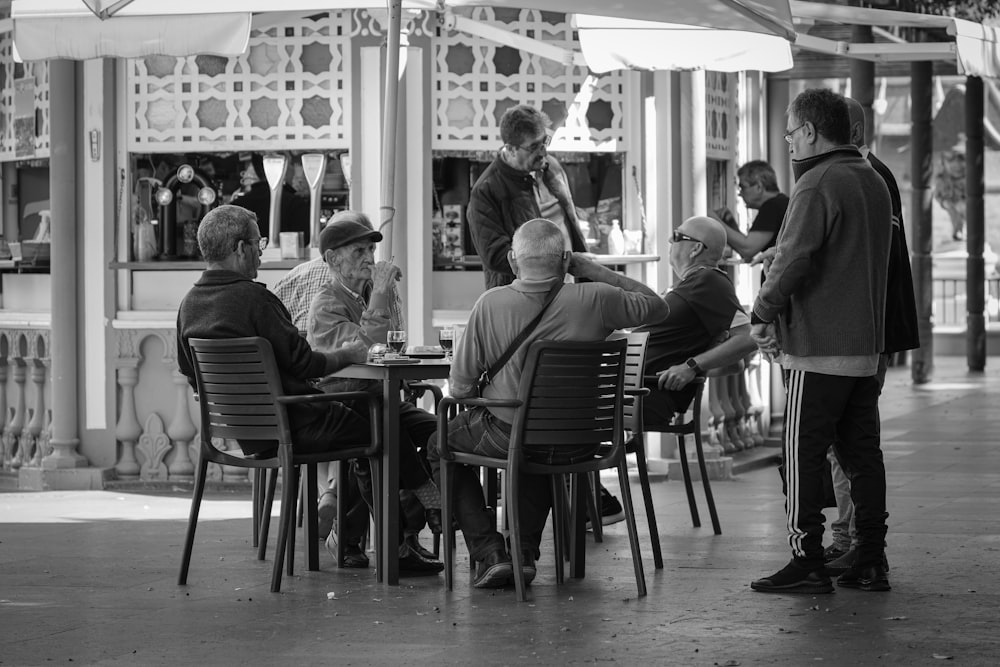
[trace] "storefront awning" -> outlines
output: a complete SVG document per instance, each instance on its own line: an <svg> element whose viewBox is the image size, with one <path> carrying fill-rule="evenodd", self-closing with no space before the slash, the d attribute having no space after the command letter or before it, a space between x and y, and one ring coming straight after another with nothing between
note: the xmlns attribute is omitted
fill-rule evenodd
<svg viewBox="0 0 1000 667"><path fill-rule="evenodd" d="M184 55L199 53L235 55L249 33L249 17L251 13L321 11L361 8L386 9L386 2L375 0L74 0L12 0L14 40L22 58L30 60L48 58L134 57L151 54ZM677 25L738 31L793 39L794 32L787 0L529 0L403 0L402 9L433 11L449 14L451 9L480 6L522 8L638 20L665 18ZM695 52L705 54L711 68L724 59L704 48L705 38L699 38ZM751 37L747 52L771 41ZM596 39L597 43L606 41L606 35Z"/></svg>
<svg viewBox="0 0 1000 667"><path fill-rule="evenodd" d="M795 43L798 48L876 62L900 61L905 62L936 60L955 61L960 75L1000 78L1000 30L967 20L943 16L790 0L792 12L797 21L819 21L849 25L864 25L882 28L910 27L930 29L943 29L955 40L944 42L906 42L902 40L887 44L861 44L835 41L799 34Z"/></svg>
<svg viewBox="0 0 1000 667"><path fill-rule="evenodd" d="M578 14L575 17L581 48L587 64L594 72L604 72L622 68L650 70L693 70L702 69L727 72L754 70L774 72L790 69L793 65L790 41L786 37L746 30L705 28L700 25L689 25L620 19Z"/></svg>
<svg viewBox="0 0 1000 667"><path fill-rule="evenodd" d="M248 48L252 14L246 13L201 15L197 20L181 16L136 17L124 16L103 20L94 15L18 18L13 19L15 58L28 61L61 58L79 60L106 57L137 58L156 54L176 56L199 54L226 56L240 55Z"/></svg>

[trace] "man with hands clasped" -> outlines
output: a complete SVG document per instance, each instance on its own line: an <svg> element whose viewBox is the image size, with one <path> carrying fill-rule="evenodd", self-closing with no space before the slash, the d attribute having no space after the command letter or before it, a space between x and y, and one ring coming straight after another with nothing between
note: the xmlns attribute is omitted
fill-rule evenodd
<svg viewBox="0 0 1000 667"><path fill-rule="evenodd" d="M754 580L750 588L760 592L817 594L833 592L832 583L824 568L823 490L824 460L831 442L851 479L859 544L855 563L838 580L839 586L882 592L891 589L883 563L887 527L885 470L880 444L878 364L885 338L885 304L892 221L891 197L884 181L850 141L850 116L845 98L827 89L809 89L799 94L789 107L786 134L796 183L766 281L759 292L752 310L752 335L764 353L779 356L785 373L787 394L783 439L786 491L786 513L792 560L774 574Z"/></svg>

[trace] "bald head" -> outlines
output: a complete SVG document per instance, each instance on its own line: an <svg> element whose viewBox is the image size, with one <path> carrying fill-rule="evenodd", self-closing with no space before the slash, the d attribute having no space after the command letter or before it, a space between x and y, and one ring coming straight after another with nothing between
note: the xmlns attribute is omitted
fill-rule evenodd
<svg viewBox="0 0 1000 667"><path fill-rule="evenodd" d="M695 216L684 221L678 231L698 240L704 245L706 252L702 253L704 261L714 266L722 258L727 242L726 232L722 224L714 219L702 216Z"/></svg>
<svg viewBox="0 0 1000 667"><path fill-rule="evenodd" d="M856 100L849 97L844 97L848 107L850 122L850 140L853 145L860 147L866 143L865 139L866 123L864 110L861 104Z"/></svg>

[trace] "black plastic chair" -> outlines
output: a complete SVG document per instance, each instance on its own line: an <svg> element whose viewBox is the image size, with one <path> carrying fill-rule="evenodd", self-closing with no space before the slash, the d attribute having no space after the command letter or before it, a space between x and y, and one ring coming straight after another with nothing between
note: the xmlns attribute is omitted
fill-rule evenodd
<svg viewBox="0 0 1000 667"><path fill-rule="evenodd" d="M376 520L381 516L378 505L381 456L380 406L377 398L365 392L348 392L289 396L283 394L281 380L270 343L263 337L225 339L190 339L202 422L200 448L190 515L178 583L186 585L198 518L209 462L271 472L262 506L254 499L254 521L263 527L257 554L262 558L266 543L266 527L270 514L279 470L283 478L278 538L272 575L271 592L279 592L286 549L293 550L300 466L307 465L307 566L312 572L319 569L317 526L317 500L316 463L361 458L369 459L372 466ZM287 413L288 405L341 402L349 400L367 401L372 428L368 442L343 443L340 449L316 454L296 454ZM276 455L244 458L217 449L212 443L212 437L275 442ZM287 560L289 575L293 572L292 553ZM338 548L338 566L343 564L342 548Z"/></svg>
<svg viewBox="0 0 1000 667"><path fill-rule="evenodd" d="M651 541L655 569L663 569L662 554L651 491L642 425L643 419L642 403L644 397L650 390L643 385L646 351L649 335L648 331L612 334L611 339L623 339L627 341L626 366L624 376L626 399L623 412L625 428L628 434L625 444L626 454L635 454L637 467ZM598 516L598 520L591 520L596 541L601 541L599 497L595 494L599 487L595 476L593 486L595 490L592 513Z"/></svg>
<svg viewBox="0 0 1000 667"><path fill-rule="evenodd" d="M637 424L638 432L634 431L632 437L641 443L644 439L644 432L657 432L675 435L678 447L678 456L681 465L689 507L694 527L700 527L701 523L693 488L692 480L685 445L685 437L689 435L693 436L702 484L715 535L722 535L721 527L711 487L711 482L708 474L703 445L701 425L701 409L704 391L707 383L707 377L697 377L692 381L696 389L691 407L686 413L676 414L670 423L644 424L641 414ZM710 372L709 376L714 377L732 374L733 370L728 368ZM656 386L657 375L648 375L644 380L649 385ZM685 419L689 414L691 419Z"/></svg>
<svg viewBox="0 0 1000 667"><path fill-rule="evenodd" d="M444 527L451 527L452 485L452 466L471 465L503 470L506 502L505 515L509 528L517 598L527 600L522 564L518 504L518 480L521 473L552 476L553 504L552 513L557 583L563 581L564 525L568 512L565 503L566 475L585 474L607 468L618 470L639 596L647 594L625 457L623 414L626 341L572 342L539 340L529 347L516 399L505 400L444 398L438 408L440 448L442 453L441 484ZM507 458L500 459L453 451L448 447L447 416L454 405L473 407L503 406L516 408ZM595 456L576 463L547 464L531 461L530 451L534 448L578 447L592 445ZM453 586L453 533L446 529L444 551L446 584L450 591Z"/></svg>

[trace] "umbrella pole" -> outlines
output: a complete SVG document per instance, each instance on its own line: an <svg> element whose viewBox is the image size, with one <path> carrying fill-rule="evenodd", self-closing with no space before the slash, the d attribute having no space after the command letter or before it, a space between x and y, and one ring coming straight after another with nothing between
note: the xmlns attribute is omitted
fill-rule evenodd
<svg viewBox="0 0 1000 667"><path fill-rule="evenodd" d="M382 137L382 158L380 223L379 228L384 238L380 246L380 257L385 260L392 256L392 237L394 217L395 175L400 57L401 5L403 0L387 0L389 16L387 32L386 71L385 80Z"/></svg>

